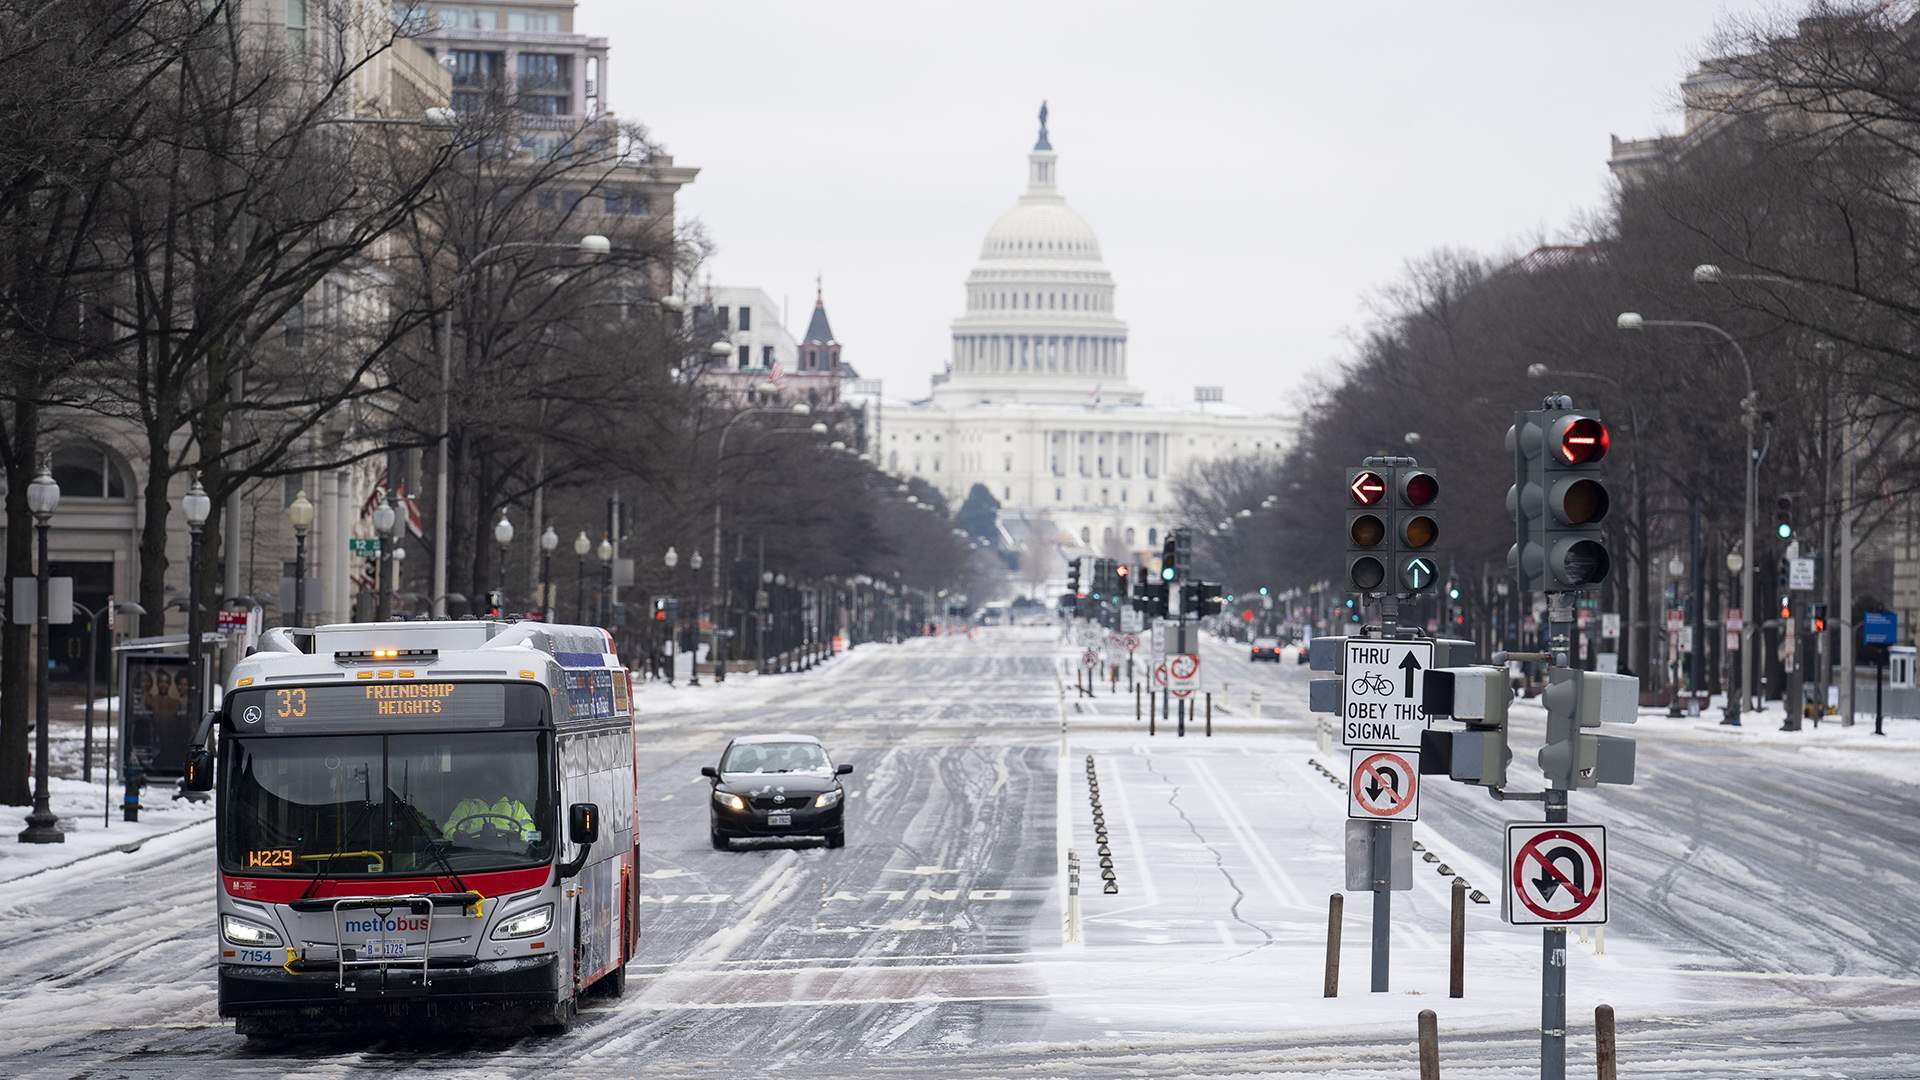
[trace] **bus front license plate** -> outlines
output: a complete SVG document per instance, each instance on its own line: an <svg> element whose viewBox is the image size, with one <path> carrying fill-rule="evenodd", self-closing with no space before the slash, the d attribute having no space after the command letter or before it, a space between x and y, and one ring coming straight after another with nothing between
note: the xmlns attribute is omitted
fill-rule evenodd
<svg viewBox="0 0 1920 1080"><path fill-rule="evenodd" d="M406 946L404 942L396 941L370 941L365 943L365 947L361 955L368 958L396 958L405 956Z"/></svg>
<svg viewBox="0 0 1920 1080"><path fill-rule="evenodd" d="M781 812L779 813L770 813L768 817L768 826L791 826L791 812Z"/></svg>

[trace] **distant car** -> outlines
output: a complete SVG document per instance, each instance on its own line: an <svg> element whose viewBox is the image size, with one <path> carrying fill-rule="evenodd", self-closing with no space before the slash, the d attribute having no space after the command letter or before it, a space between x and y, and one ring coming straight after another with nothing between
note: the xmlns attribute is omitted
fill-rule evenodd
<svg viewBox="0 0 1920 1080"><path fill-rule="evenodd" d="M1260 637L1252 640L1251 645L1250 660L1255 661L1264 661L1279 662L1281 658L1281 646L1277 638Z"/></svg>
<svg viewBox="0 0 1920 1080"><path fill-rule="evenodd" d="M851 764L834 765L817 739L800 733L739 736L728 743L717 767L702 767L701 774L711 780L710 827L712 848L727 851L735 839L804 836L820 836L831 849L845 846L845 790L839 778L853 772Z"/></svg>

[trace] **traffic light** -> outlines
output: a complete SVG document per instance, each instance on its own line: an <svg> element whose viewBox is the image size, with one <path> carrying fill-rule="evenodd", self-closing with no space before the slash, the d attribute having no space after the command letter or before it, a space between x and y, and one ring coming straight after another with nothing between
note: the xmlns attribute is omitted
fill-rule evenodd
<svg viewBox="0 0 1920 1080"><path fill-rule="evenodd" d="M1794 534L1794 529L1792 523L1793 509L1791 496L1781 495L1776 501L1776 534L1780 540L1791 540Z"/></svg>
<svg viewBox="0 0 1920 1080"><path fill-rule="evenodd" d="M1143 580L1135 589L1130 599L1132 606L1144 615L1151 617L1163 617L1167 614L1166 601L1169 586L1161 581Z"/></svg>
<svg viewBox="0 0 1920 1080"><path fill-rule="evenodd" d="M1432 471L1414 467L1393 470L1397 504L1395 512L1395 558L1401 591L1416 593L1430 591L1434 586L1437 568L1434 558L1433 545L1438 541L1439 529L1435 505L1440 490L1437 478Z"/></svg>
<svg viewBox="0 0 1920 1080"><path fill-rule="evenodd" d="M1610 434L1600 417L1590 412L1568 409L1544 409L1518 414L1506 437L1515 465L1514 482L1507 494L1508 511L1515 525L1515 541L1507 558L1523 589L1556 593L1580 590L1604 582L1611 567L1602 524L1611 505L1603 474L1603 463L1610 446Z"/></svg>
<svg viewBox="0 0 1920 1080"><path fill-rule="evenodd" d="M1811 620L1811 629L1814 634L1825 634L1827 627L1827 605L1823 602L1817 602L1812 605Z"/></svg>
<svg viewBox="0 0 1920 1080"><path fill-rule="evenodd" d="M1082 557L1069 560L1067 583L1067 591L1077 598L1084 595L1082 576Z"/></svg>
<svg viewBox="0 0 1920 1080"><path fill-rule="evenodd" d="M1258 594L1263 597L1268 596L1269 594L1269 588L1264 585L1258 587Z"/></svg>
<svg viewBox="0 0 1920 1080"><path fill-rule="evenodd" d="M1222 586L1216 583L1195 581L1183 584L1181 609L1183 613L1189 612L1199 616L1206 616L1219 614L1223 607L1224 600Z"/></svg>
<svg viewBox="0 0 1920 1080"><path fill-rule="evenodd" d="M1449 716L1467 726L1465 731L1453 732L1432 729L1422 732L1422 771L1443 772L1453 780L1500 789L1506 785L1508 767L1512 757L1507 735L1508 709L1513 695L1507 671L1502 666L1429 669L1422 681L1422 705L1429 716Z"/></svg>
<svg viewBox="0 0 1920 1080"><path fill-rule="evenodd" d="M1553 668L1549 674L1549 684L1542 698L1548 714L1546 743L1538 753L1538 762L1552 787L1569 790L1601 784L1632 784L1634 774L1635 746L1633 739L1585 734L1583 729L1600 727L1603 722L1632 723L1637 720L1639 682L1636 676L1598 673L1568 668Z"/></svg>
<svg viewBox="0 0 1920 1080"><path fill-rule="evenodd" d="M1791 593L1782 593L1779 600L1778 609L1778 616L1782 621L1792 618Z"/></svg>
<svg viewBox="0 0 1920 1080"><path fill-rule="evenodd" d="M1357 593L1380 592L1385 586L1388 564L1392 557L1392 546L1388 541L1393 506L1387 501L1388 483L1381 471L1369 468L1348 469L1347 478L1348 507L1346 515L1348 537L1347 556L1348 585Z"/></svg>
<svg viewBox="0 0 1920 1080"><path fill-rule="evenodd" d="M667 601L663 598L657 598L653 600L652 613L652 620L657 623L665 623L668 619Z"/></svg>
<svg viewBox="0 0 1920 1080"><path fill-rule="evenodd" d="M1191 568L1192 553L1191 548L1191 534L1187 528L1177 528L1172 531L1169 539L1173 553L1172 564L1181 578L1187 576Z"/></svg>

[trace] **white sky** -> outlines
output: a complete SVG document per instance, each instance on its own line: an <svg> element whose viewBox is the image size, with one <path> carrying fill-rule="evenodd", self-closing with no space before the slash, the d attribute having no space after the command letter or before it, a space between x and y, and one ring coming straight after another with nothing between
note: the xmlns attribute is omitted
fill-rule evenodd
<svg viewBox="0 0 1920 1080"><path fill-rule="evenodd" d="M1411 258L1441 245L1495 251L1566 233L1575 216L1603 203L1610 133L1634 138L1678 127L1674 93L1720 13L1750 6L1701 0L1300 3L1277 0L966 0L689 0L673 6L633 0L582 0L577 28L611 37L611 106L626 119L640 121L700 178L681 192L681 215L702 221L717 243L714 283L758 286L790 303L789 326L804 327L818 271L845 358L895 396L922 396L947 355L949 329L986 228L1023 191L1038 102L1048 98L1063 193L1097 230L1131 334L1131 379L1165 401L1189 401L1194 384L1225 384L1231 403L1285 410L1305 375L1346 354L1347 333L1364 321L1363 300Z"/></svg>

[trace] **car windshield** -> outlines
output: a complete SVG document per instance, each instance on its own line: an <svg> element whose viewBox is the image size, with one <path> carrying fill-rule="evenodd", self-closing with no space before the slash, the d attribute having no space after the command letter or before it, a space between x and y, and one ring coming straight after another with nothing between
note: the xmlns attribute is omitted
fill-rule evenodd
<svg viewBox="0 0 1920 1080"><path fill-rule="evenodd" d="M458 732L430 734L236 738L227 742L223 790L222 863L232 873L308 876L379 874L456 874L540 864L552 858L554 812L546 750L535 732Z"/></svg>
<svg viewBox="0 0 1920 1080"><path fill-rule="evenodd" d="M752 773L830 772L831 765L823 749L817 743L803 742L759 742L734 744L727 752L721 766L721 772Z"/></svg>

